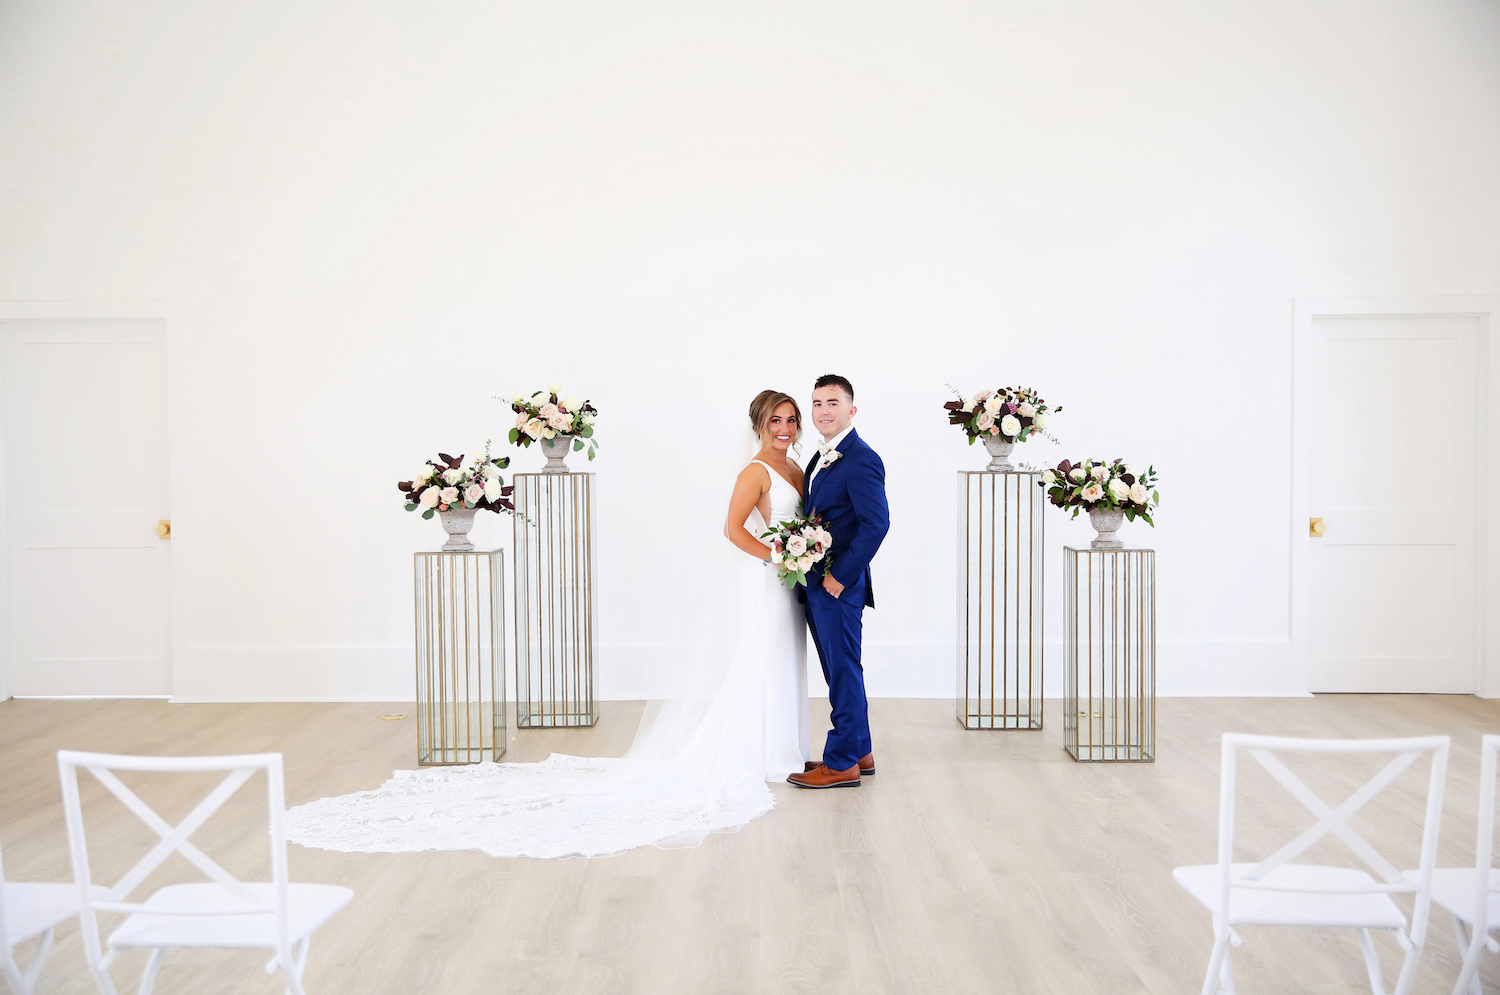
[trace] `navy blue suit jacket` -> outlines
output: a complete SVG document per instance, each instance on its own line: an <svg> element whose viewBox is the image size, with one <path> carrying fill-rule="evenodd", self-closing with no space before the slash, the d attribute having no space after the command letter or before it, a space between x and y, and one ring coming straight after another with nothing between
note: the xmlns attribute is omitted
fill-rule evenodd
<svg viewBox="0 0 1500 995"><path fill-rule="evenodd" d="M833 537L831 574L844 586L851 586L863 577L866 583L865 606L874 607L873 588L870 582L870 563L889 530L889 514L884 484L885 474L883 463L876 453L852 429L837 448L841 458L814 474L822 455L815 455L806 468L803 501L804 514L822 514ZM821 583L823 570L820 565L808 578L808 584Z"/></svg>

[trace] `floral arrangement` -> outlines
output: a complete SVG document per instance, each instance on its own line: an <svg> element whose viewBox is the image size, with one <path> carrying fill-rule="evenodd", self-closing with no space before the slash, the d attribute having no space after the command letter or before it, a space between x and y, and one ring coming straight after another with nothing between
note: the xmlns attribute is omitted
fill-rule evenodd
<svg viewBox="0 0 1500 995"><path fill-rule="evenodd" d="M1118 458L1108 463L1087 458L1077 464L1064 459L1055 469L1043 471L1039 484L1046 492L1050 502L1059 508L1070 509L1075 518L1080 510L1105 510L1122 509L1126 518L1131 521L1140 519L1153 526L1152 511L1160 503L1160 495L1156 488L1157 476L1153 466L1141 474Z"/></svg>
<svg viewBox="0 0 1500 995"><path fill-rule="evenodd" d="M583 450L587 446L589 460L593 460L598 446L593 429L597 411L589 401L559 394L562 388L555 384L528 397L518 392L509 399L512 409L517 415L516 426L509 431L509 442L525 448L536 442L553 439L560 436L573 438L573 451Z"/></svg>
<svg viewBox="0 0 1500 995"><path fill-rule="evenodd" d="M800 585L806 587L806 572L821 560L831 564L830 553L833 537L827 530L825 520L819 515L815 515L782 522L760 536L771 541L770 563L777 567L779 580L790 588Z"/></svg>
<svg viewBox="0 0 1500 995"><path fill-rule="evenodd" d="M966 399L955 389L957 399L944 404L951 424L961 426L969 438L970 445L984 436L1000 437L1011 443L1024 441L1034 434L1046 434L1047 411L1061 412L1062 406L1051 408L1031 387L985 389Z"/></svg>
<svg viewBox="0 0 1500 995"><path fill-rule="evenodd" d="M499 471L509 466L509 457L493 458L486 443L484 455L475 457L468 468L462 467L464 456L453 457L440 452L436 461L429 460L413 480L398 482L398 487L406 496L405 511L421 510L423 519L431 519L435 512L463 509L480 509L515 514L515 507L510 498L514 487L506 485Z"/></svg>

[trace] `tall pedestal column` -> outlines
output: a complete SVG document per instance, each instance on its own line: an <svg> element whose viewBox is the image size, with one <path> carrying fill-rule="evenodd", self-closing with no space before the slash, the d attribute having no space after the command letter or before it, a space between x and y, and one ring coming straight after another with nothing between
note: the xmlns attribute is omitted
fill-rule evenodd
<svg viewBox="0 0 1500 995"><path fill-rule="evenodd" d="M1043 512L1045 496L1037 485L1041 475L1031 472L959 471L958 530L957 719L967 729L1038 730L1043 726Z"/></svg>
<svg viewBox="0 0 1500 995"><path fill-rule="evenodd" d="M1064 547L1064 663L1065 667L1064 746L1077 761L1153 761L1156 699L1155 561L1154 550L1129 547L1110 549Z"/></svg>
<svg viewBox="0 0 1500 995"><path fill-rule="evenodd" d="M502 550L419 552L414 558L418 763L422 765L466 764L499 759L506 750L504 666L504 555Z"/></svg>
<svg viewBox="0 0 1500 995"><path fill-rule="evenodd" d="M592 727L598 719L595 691L595 666L597 658L597 629L594 473L515 474L513 497L518 514L514 519L516 683L517 728Z"/></svg>

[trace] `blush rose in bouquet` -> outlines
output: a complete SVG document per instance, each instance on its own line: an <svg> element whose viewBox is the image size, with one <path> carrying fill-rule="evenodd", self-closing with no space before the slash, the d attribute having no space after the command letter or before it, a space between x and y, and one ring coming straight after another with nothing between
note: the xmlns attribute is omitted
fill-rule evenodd
<svg viewBox="0 0 1500 995"><path fill-rule="evenodd" d="M1071 511L1074 518L1081 511L1122 511L1128 521L1140 519L1153 526L1152 514L1160 499L1154 467L1149 467L1142 473L1120 459L1105 461L1086 459L1077 463L1065 459L1054 469L1043 471L1039 483L1054 506Z"/></svg>
<svg viewBox="0 0 1500 995"><path fill-rule="evenodd" d="M970 445L986 436L999 438L1008 443L1023 442L1035 433L1047 436L1047 414L1061 412L1062 406L1050 407L1031 387L1002 388L983 390L966 399L955 389L957 399L944 403L951 424L960 426L968 437Z"/></svg>
<svg viewBox="0 0 1500 995"><path fill-rule="evenodd" d="M513 488L505 483L500 471L509 465L509 457L492 458L487 442L483 455L475 456L468 467L463 467L464 455L453 457L440 452L436 460L429 460L412 480L399 482L398 487L406 497L405 511L421 511L423 519L431 519L436 512L471 509L479 509L515 514L515 507L511 499Z"/></svg>
<svg viewBox="0 0 1500 995"><path fill-rule="evenodd" d="M807 582L806 574L816 564L821 562L828 566L832 562L830 552L833 539L822 516L814 515L781 522L760 536L771 542L771 564L777 568L779 580L790 588L800 585L805 587Z"/></svg>
<svg viewBox="0 0 1500 995"><path fill-rule="evenodd" d="M594 437L594 425L598 411L589 401L561 393L561 388L554 384L529 396L518 392L508 400L516 416L516 423L509 433L509 442L525 449L533 443L560 437L572 439L572 451L578 451L588 447L588 460L594 460L598 444Z"/></svg>

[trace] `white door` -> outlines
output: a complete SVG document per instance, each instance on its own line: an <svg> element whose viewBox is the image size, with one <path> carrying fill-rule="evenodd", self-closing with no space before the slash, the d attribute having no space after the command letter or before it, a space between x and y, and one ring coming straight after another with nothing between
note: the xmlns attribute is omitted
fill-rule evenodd
<svg viewBox="0 0 1500 995"><path fill-rule="evenodd" d="M1476 689L1476 406L1479 318L1472 315L1360 315L1318 315L1312 319L1312 407L1309 512L1323 521L1323 535L1309 538L1310 687L1313 691L1471 693Z"/></svg>
<svg viewBox="0 0 1500 995"><path fill-rule="evenodd" d="M78 321L0 320L0 384L3 388L5 506L8 552L6 597L8 682L13 695L164 695L170 693L168 540L157 536L158 521L168 519L165 389L166 324L159 320Z"/></svg>

